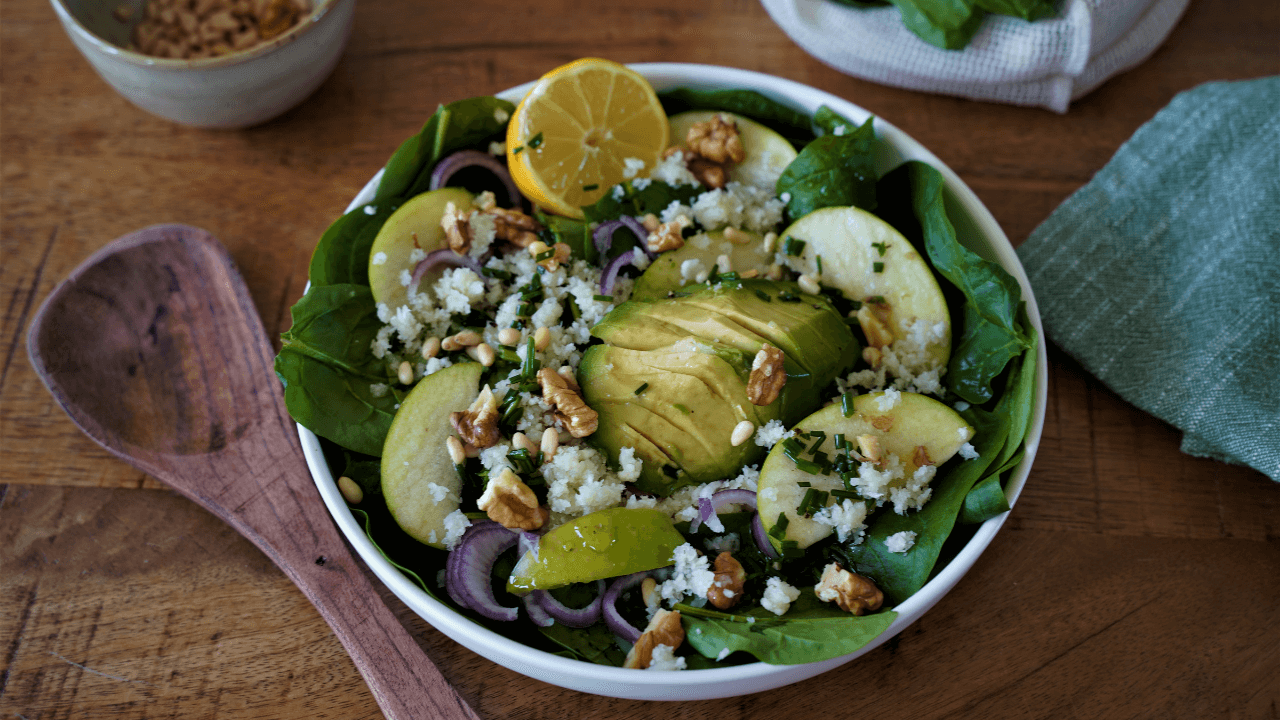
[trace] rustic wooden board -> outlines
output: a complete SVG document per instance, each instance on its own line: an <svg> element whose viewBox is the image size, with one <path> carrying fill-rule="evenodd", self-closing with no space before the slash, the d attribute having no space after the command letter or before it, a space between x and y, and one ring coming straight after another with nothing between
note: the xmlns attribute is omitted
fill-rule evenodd
<svg viewBox="0 0 1280 720"><path fill-rule="evenodd" d="M0 461L0 718L375 718L379 711L351 663L310 604L263 555L212 516L96 447L58 410L27 364L24 332L36 307L58 280L111 238L160 221L203 226L228 245L269 331L286 329L316 238L404 138L416 131L437 103L511 87L576 56L600 55L623 61L697 61L765 71L832 91L891 121L935 152L972 186L1017 245L1177 92L1206 81L1280 74L1280 5L1268 0L1197 0L1153 57L1072 106L1067 115L916 93L851 79L808 57L774 26L758 3L739 0L605 4L424 3L394 0L360 3L351 44L333 76L303 105L263 127L237 132L192 131L151 117L127 104L98 78L70 44L44 0L9 0L0 7ZM1036 469L1005 528L969 575L914 627L859 661L805 683L743 698L703 703L638 703L579 694L527 679L464 650L388 599L450 680L485 718L703 718L850 717L913 718L1012 717L1278 718L1280 710L1280 487L1253 471L1180 455L1178 432L1126 404L1052 347L1049 413Z"/></svg>

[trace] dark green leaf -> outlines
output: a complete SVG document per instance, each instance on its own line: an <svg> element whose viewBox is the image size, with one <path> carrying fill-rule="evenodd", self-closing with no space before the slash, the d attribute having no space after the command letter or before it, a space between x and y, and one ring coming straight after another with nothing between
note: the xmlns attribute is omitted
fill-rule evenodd
<svg viewBox="0 0 1280 720"><path fill-rule="evenodd" d="M380 456L384 439L399 400L392 392L375 398L370 390L371 383L389 383L385 366L371 355L370 345L381 327L369 288L356 285L329 285L311 288L292 309L293 325L282 337L282 347L274 365L284 387L286 405L294 419L318 435L329 439L348 449L370 456Z"/></svg>
<svg viewBox="0 0 1280 720"><path fill-rule="evenodd" d="M584 216L588 223L598 223L617 219L623 216L642 216L648 213L658 214L673 202L677 201L687 204L706 189L699 185L673 186L660 181L641 183L642 188L637 188L629 181L623 183L621 197L617 197L615 191L609 191L595 204L583 207ZM615 247L610 250L610 255L616 255L620 248ZM623 233L618 233L619 240Z"/></svg>
<svg viewBox="0 0 1280 720"><path fill-rule="evenodd" d="M381 227L399 205L387 202L380 206L368 205L358 207L340 217L325 231L313 252L308 276L313 286L343 284L368 285L368 264L371 247Z"/></svg>
<svg viewBox="0 0 1280 720"><path fill-rule="evenodd" d="M898 616L891 610L865 616L854 616L829 603L818 600L811 589L806 588L784 616L777 616L761 607L756 607L744 614L728 614L681 604L675 607L681 612L687 642L704 657L715 658L723 651L747 653L766 663L784 665L815 662L845 655L861 648L884 632Z"/></svg>
<svg viewBox="0 0 1280 720"><path fill-rule="evenodd" d="M505 139L506 120L515 108L512 104L504 100L488 96L471 98L440 106L418 134L404 141L388 161L373 202L379 203L392 199L411 197L427 190L431 170L438 161L449 153L471 147L486 146L489 141Z"/></svg>
<svg viewBox="0 0 1280 720"><path fill-rule="evenodd" d="M957 50L966 47L986 16L986 11L975 8L973 0L891 0L899 9L905 26L923 40L939 48Z"/></svg>
<svg viewBox="0 0 1280 720"><path fill-rule="evenodd" d="M586 628L573 628L557 623L547 627L539 627L541 634L569 652L571 657L588 662L616 667L621 667L628 652L620 648L614 634L601 622Z"/></svg>
<svg viewBox="0 0 1280 720"><path fill-rule="evenodd" d="M345 466L342 475L350 478L360 486L366 498L381 495L381 462L379 458L350 452L344 449Z"/></svg>
<svg viewBox="0 0 1280 720"><path fill-rule="evenodd" d="M998 474L993 474L975 485L965 498L958 522L962 524L977 524L1006 512L1010 509Z"/></svg>
<svg viewBox="0 0 1280 720"><path fill-rule="evenodd" d="M974 5L994 14L1006 15L1032 21L1056 15L1055 3L1050 0L976 0Z"/></svg>
<svg viewBox="0 0 1280 720"><path fill-rule="evenodd" d="M875 135L870 117L863 125L841 135L829 134L818 138L806 146L784 171L776 185L778 195L788 194L787 211L791 218L797 219L819 208L851 205L872 211L876 205L876 176L874 166ZM846 119L842 124L833 118L840 117L832 112L824 120L834 128L838 123L854 129L854 124Z"/></svg>

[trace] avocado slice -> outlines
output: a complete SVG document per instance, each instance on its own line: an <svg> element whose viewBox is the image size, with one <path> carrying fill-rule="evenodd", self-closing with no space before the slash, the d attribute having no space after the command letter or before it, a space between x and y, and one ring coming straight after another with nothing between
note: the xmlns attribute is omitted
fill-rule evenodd
<svg viewBox="0 0 1280 720"><path fill-rule="evenodd" d="M692 288L687 296L659 300L626 302L614 309L593 328L592 333L609 344L635 350L651 350L669 346L690 335L715 345L736 349L751 359L766 342L780 349L787 357L788 382L782 397L780 419L789 424L813 411L818 401L816 393L855 361L862 350L838 312L823 297L804 294L795 283L762 280L746 280Z"/></svg>
<svg viewBox="0 0 1280 720"><path fill-rule="evenodd" d="M632 447L643 462L637 485L641 490L665 495L685 485L713 481L734 474L741 466L758 460L764 450L750 441L734 447L729 440L737 424L745 420L759 426L779 416L781 403L758 407L748 401L745 388L751 360L739 350L686 336L668 347L639 350L601 344L588 348L578 369L585 401L601 415L594 441L615 457L622 447Z"/></svg>

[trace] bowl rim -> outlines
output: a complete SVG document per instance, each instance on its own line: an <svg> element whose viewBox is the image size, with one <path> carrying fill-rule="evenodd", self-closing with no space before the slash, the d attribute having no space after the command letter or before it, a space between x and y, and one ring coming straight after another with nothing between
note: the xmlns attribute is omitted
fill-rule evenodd
<svg viewBox="0 0 1280 720"><path fill-rule="evenodd" d="M902 632L951 590L976 562L1008 518L1009 511L981 523L959 552L916 593L894 608L899 615L885 631L857 651L831 659L799 665L773 665L760 661L729 667L653 673L603 665L562 657L520 643L477 623L422 590L386 560L357 523L325 461L317 435L298 424L299 436L315 483L339 528L379 579L418 616L465 647L522 674L574 690L582 686L556 680L566 675L590 678L590 683L617 684L650 689L674 689L680 699L705 699L746 694L804 680L862 656ZM886 142L891 156L910 153L896 160L919 159L929 163L944 176L947 188L958 198L1003 267L1019 280L1030 321L1038 334L1036 380L1031 427L1026 435L1024 456L1006 481L1005 492L1011 508L1017 504L1040 443L1047 406L1047 355L1040 315L1027 275L1006 235L977 195L943 162L907 134L875 115L876 136ZM677 86L717 88L733 87L752 89L811 114L823 103L858 123L874 115L860 106L824 90L764 73L721 66L686 63L635 63L627 66L645 76L659 91ZM737 683L783 674L787 668L807 668L801 675L772 685L760 683L747 690L716 694L714 687L723 680ZM350 203L343 214L371 201L383 173L380 168ZM537 80L496 93L497 97L517 102ZM640 690L612 692L594 689L586 691L619 697L666 699ZM703 694L686 692L705 687Z"/></svg>
<svg viewBox="0 0 1280 720"><path fill-rule="evenodd" d="M266 42L261 42L245 49L215 57L188 59L162 58L148 55L111 43L88 28L66 7L65 0L49 0L65 27L104 54L136 66L178 71L225 68L248 62L273 52L299 39L310 29L328 17L342 0L310 0L314 6L310 13L282 34Z"/></svg>

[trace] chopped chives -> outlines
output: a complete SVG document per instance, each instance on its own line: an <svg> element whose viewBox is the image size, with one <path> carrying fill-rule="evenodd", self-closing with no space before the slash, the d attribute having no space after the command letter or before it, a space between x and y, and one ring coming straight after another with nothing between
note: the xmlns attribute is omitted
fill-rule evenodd
<svg viewBox="0 0 1280 720"><path fill-rule="evenodd" d="M790 291L782 291L778 296L779 299L784 302L800 302L801 298Z"/></svg>
<svg viewBox="0 0 1280 720"><path fill-rule="evenodd" d="M863 302L854 299L851 303L851 309L855 311L861 309Z"/></svg>
<svg viewBox="0 0 1280 720"><path fill-rule="evenodd" d="M816 475L825 474L822 467L813 461L798 459L794 460L796 468L809 474Z"/></svg>
<svg viewBox="0 0 1280 720"><path fill-rule="evenodd" d="M811 483L803 481L799 481L801 482L797 482L797 486L806 488L811 487Z"/></svg>
<svg viewBox="0 0 1280 720"><path fill-rule="evenodd" d="M839 489L830 491L830 494L835 497L845 499L857 499L858 497L857 493L846 490L837 490Z"/></svg>
<svg viewBox="0 0 1280 720"><path fill-rule="evenodd" d="M524 148L523 144L522 146L517 146L517 147L513 149L513 155L521 153L524 149Z"/></svg>
<svg viewBox="0 0 1280 720"><path fill-rule="evenodd" d="M521 364L521 369L520 374L522 378L531 379L535 377L540 365L540 363L536 355L535 344L534 338L529 337L526 346L526 354Z"/></svg>
<svg viewBox="0 0 1280 720"><path fill-rule="evenodd" d="M798 547L797 541L785 540L781 544L781 553L784 558L796 558L803 557L805 551Z"/></svg>
<svg viewBox="0 0 1280 720"><path fill-rule="evenodd" d="M527 144L530 148L537 149L543 142L543 133L539 132L529 140Z"/></svg>
<svg viewBox="0 0 1280 720"><path fill-rule="evenodd" d="M873 263L873 270L875 273L879 273L883 272L884 268L884 263L878 261Z"/></svg>
<svg viewBox="0 0 1280 720"><path fill-rule="evenodd" d="M649 383L645 382L637 388L633 393L638 396L648 389Z"/></svg>
<svg viewBox="0 0 1280 720"><path fill-rule="evenodd" d="M833 437L833 442L834 446L838 449L844 449L846 439L844 433L836 433Z"/></svg>
<svg viewBox="0 0 1280 720"><path fill-rule="evenodd" d="M841 397L841 403L842 413L844 417L851 417L855 411L854 402L855 395L850 392L846 392Z"/></svg>
<svg viewBox="0 0 1280 720"><path fill-rule="evenodd" d="M800 503L796 508L796 513L799 515L809 515L809 508L819 491L814 488L810 487L805 493Z"/></svg>
<svg viewBox="0 0 1280 720"><path fill-rule="evenodd" d="M801 254L807 242L789 236L784 240L783 247L783 252L789 256L797 256Z"/></svg>
<svg viewBox="0 0 1280 720"><path fill-rule="evenodd" d="M881 242L875 242L870 245L877 250L880 256L884 256L887 249L887 243Z"/></svg>
<svg viewBox="0 0 1280 720"><path fill-rule="evenodd" d="M510 347L500 346L497 352L500 358L507 361L517 363L521 362L521 359L516 351Z"/></svg>
<svg viewBox="0 0 1280 720"><path fill-rule="evenodd" d="M816 261L817 273L820 277L823 273L823 266L822 259L821 255L816 255Z"/></svg>
<svg viewBox="0 0 1280 720"><path fill-rule="evenodd" d="M771 297L767 293L762 290L755 290L755 295L759 298L765 302L771 302Z"/></svg>
<svg viewBox="0 0 1280 720"><path fill-rule="evenodd" d="M789 520L784 512L780 512L774 526L768 532L768 536L781 540L785 535Z"/></svg>
<svg viewBox="0 0 1280 720"><path fill-rule="evenodd" d="M598 189L600 185L596 184L583 185L581 189L585 192L590 192Z"/></svg>
<svg viewBox="0 0 1280 720"><path fill-rule="evenodd" d="M490 278L504 280L509 280L512 278L512 274L508 271L495 268L486 267L482 269L481 274Z"/></svg>
<svg viewBox="0 0 1280 720"><path fill-rule="evenodd" d="M613 302L613 295L602 295L598 294L593 296L593 300L600 302Z"/></svg>
<svg viewBox="0 0 1280 720"><path fill-rule="evenodd" d="M555 250L551 249L538 253L535 257L535 262L541 262L548 259L552 258L555 254Z"/></svg>

